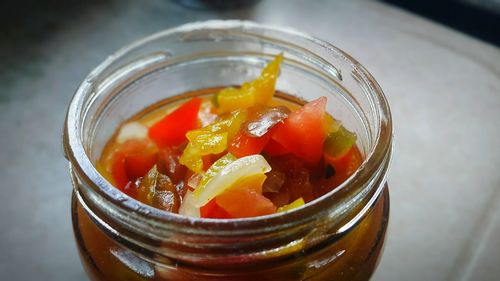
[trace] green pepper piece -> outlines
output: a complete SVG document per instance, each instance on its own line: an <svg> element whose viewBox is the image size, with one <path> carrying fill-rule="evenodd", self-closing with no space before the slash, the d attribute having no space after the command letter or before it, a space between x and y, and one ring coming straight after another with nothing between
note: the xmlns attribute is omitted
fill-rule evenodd
<svg viewBox="0 0 500 281"><path fill-rule="evenodd" d="M326 139L324 145L324 152L330 156L334 157L338 157L348 152L351 147L355 144L357 137L355 133L351 132L341 125L338 130L329 134Z"/></svg>

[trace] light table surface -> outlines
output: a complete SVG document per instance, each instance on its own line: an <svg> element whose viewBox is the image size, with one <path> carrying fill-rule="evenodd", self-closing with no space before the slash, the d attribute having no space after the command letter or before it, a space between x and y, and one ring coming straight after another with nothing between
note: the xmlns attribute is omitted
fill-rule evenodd
<svg viewBox="0 0 500 281"><path fill-rule="evenodd" d="M11 41L0 43L3 58L0 67L0 176L1 181L0 212L0 280L86 280L73 239L70 220L70 199L71 189L66 162L61 151L61 131L66 108L76 87L89 71L119 47L146 35L187 22L210 19L247 19L262 23L295 28L329 41L358 59L378 80L385 92L392 108L395 130L395 156L389 178L391 197L391 217L385 252L373 280L499 280L500 269L500 49L380 2L361 1L262 1L253 7L224 12L191 10L166 0L134 1L77 1L63 8L51 7L28 21L28 31L38 34L34 39L27 38L22 29Z"/></svg>

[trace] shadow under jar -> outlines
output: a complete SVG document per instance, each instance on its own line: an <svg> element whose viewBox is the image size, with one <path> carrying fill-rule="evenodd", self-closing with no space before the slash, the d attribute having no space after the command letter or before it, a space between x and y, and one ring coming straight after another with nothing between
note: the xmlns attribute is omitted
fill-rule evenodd
<svg viewBox="0 0 500 281"><path fill-rule="evenodd" d="M116 52L90 73L78 89L69 107L64 132L64 149L69 161L74 190L71 210L75 236L83 264L92 280L257 280L368 280L375 269L383 247L389 212L389 199L386 177L391 156L392 140L391 116L386 99L376 81L360 64L344 52L325 42L298 32L239 21L210 21L185 25L159 33L138 41ZM241 84L256 77L264 65L281 51L285 55L276 89L287 94L284 98L294 101L309 101L322 96L328 97L327 111L357 133L357 145L365 159L357 171L342 184L322 197L289 212L245 219L209 219L191 218L163 211L141 203L123 194L98 173L95 167L105 145L118 126L138 112L166 100L175 101L180 94L202 89Z"/></svg>

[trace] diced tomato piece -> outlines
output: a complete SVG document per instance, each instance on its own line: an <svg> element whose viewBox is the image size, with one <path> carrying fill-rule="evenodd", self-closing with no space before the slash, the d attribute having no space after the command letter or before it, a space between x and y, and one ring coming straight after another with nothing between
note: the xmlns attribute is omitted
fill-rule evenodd
<svg viewBox="0 0 500 281"><path fill-rule="evenodd" d="M203 218L218 218L222 219L233 218L232 216L223 209L217 204L215 199L213 199L210 201L205 205L200 208L200 216Z"/></svg>
<svg viewBox="0 0 500 281"><path fill-rule="evenodd" d="M203 167L203 171L205 171L209 169L211 165L215 162L213 159L212 155L204 155L203 157L202 155Z"/></svg>
<svg viewBox="0 0 500 281"><path fill-rule="evenodd" d="M353 146L348 152L339 157L335 158L325 153L324 156L325 162L333 166L335 173L333 176L334 181L337 185L341 183L351 176L359 167L362 164L363 160L362 156L357 146Z"/></svg>
<svg viewBox="0 0 500 281"><path fill-rule="evenodd" d="M211 218L228 219L235 218L218 205L216 205L216 206L210 217Z"/></svg>
<svg viewBox="0 0 500 281"><path fill-rule="evenodd" d="M110 170L116 186L123 191L127 183L145 175L156 162L156 148L150 140L146 139L142 139L140 140L129 140L119 145L112 156Z"/></svg>
<svg viewBox="0 0 500 281"><path fill-rule="evenodd" d="M125 157L125 167L128 178L132 180L143 176L155 165L157 156L156 157L156 153L149 153L145 154L137 153Z"/></svg>
<svg viewBox="0 0 500 281"><path fill-rule="evenodd" d="M191 130L198 128L199 126L198 114L202 99L195 97L185 103L149 128L149 136L159 147L172 146L177 146L186 141L186 133Z"/></svg>
<svg viewBox="0 0 500 281"><path fill-rule="evenodd" d="M208 203L201 207L200 208L200 216L203 217L209 217L212 212L213 212L217 205L217 204L215 201L215 198L208 202Z"/></svg>
<svg viewBox="0 0 500 281"><path fill-rule="evenodd" d="M264 152L271 156L277 156L287 154L291 152L279 143L271 138L263 150Z"/></svg>
<svg viewBox="0 0 500 281"><path fill-rule="evenodd" d="M277 208L268 198L252 189L246 188L232 188L215 197L218 205L234 218L254 217L276 213Z"/></svg>
<svg viewBox="0 0 500 281"><path fill-rule="evenodd" d="M116 187L123 191L125 187L129 181L129 178L127 174L125 163L125 155L123 152L117 151L113 156L113 158L111 166L111 173L115 183Z"/></svg>
<svg viewBox="0 0 500 281"><path fill-rule="evenodd" d="M323 153L323 145L325 138L324 114L327 100L326 97L321 97L305 105L300 109L290 114L287 119L284 120L284 124L277 129L273 136L274 140L293 153L307 162L313 164L318 163Z"/></svg>
<svg viewBox="0 0 500 281"><path fill-rule="evenodd" d="M263 137L254 137L250 136L242 129L240 129L231 143L228 149L230 153L239 158L246 156L257 154L260 154L266 145L269 141L271 137L271 132L266 133Z"/></svg>

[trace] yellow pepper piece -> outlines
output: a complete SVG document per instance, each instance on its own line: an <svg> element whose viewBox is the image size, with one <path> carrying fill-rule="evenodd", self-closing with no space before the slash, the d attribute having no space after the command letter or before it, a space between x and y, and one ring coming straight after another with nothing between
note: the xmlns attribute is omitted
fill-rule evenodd
<svg viewBox="0 0 500 281"><path fill-rule="evenodd" d="M280 212L285 212L299 207L305 204L305 202L302 197L298 199L289 204L286 205L278 208L277 210L278 214Z"/></svg>
<svg viewBox="0 0 500 281"><path fill-rule="evenodd" d="M250 83L255 92L255 102L259 104L266 104L270 101L274 94L275 90L275 86L276 80L279 74L280 66L283 60L283 55L281 52L274 60L267 65L258 78Z"/></svg>
<svg viewBox="0 0 500 281"><path fill-rule="evenodd" d="M220 91L216 96L216 103L219 113L223 113L232 111L236 109L244 109L257 104L267 104L273 97L275 90L275 85L279 72L281 63L283 59L283 54L281 53L271 62L264 68L259 77L252 81L243 83L240 89L230 88L226 88Z"/></svg>
<svg viewBox="0 0 500 281"><path fill-rule="evenodd" d="M202 156L211 154L215 154L222 153L227 147L227 134L226 132L218 134L212 134L208 132L202 132L196 132L196 134L192 134L194 141L188 143L180 159L180 163L186 166L191 170L197 173L201 172L203 167L203 163Z"/></svg>
<svg viewBox="0 0 500 281"><path fill-rule="evenodd" d="M188 132L187 135L191 142L189 143L193 146L196 147L201 151L206 152L212 154L217 154L223 152L227 146L227 132L218 133L214 133L206 131L198 130L193 130L195 131Z"/></svg>
<svg viewBox="0 0 500 281"><path fill-rule="evenodd" d="M189 141L180 159L180 163L197 173L202 172L203 164L202 156L221 153L227 149L228 140L232 140L242 124L246 119L246 111L237 111L232 113L230 117L196 130L192 130L187 132L186 136Z"/></svg>
<svg viewBox="0 0 500 281"><path fill-rule="evenodd" d="M237 133L244 121L245 122L247 118L247 111L241 110L236 110L238 111L231 112L231 114L229 118L223 120L218 122L211 125L211 130L221 130L217 132L220 132L222 131L227 132L227 136L228 140L232 140Z"/></svg>
<svg viewBox="0 0 500 281"><path fill-rule="evenodd" d="M184 150L179 161L182 165L184 165L190 169L191 170L197 173L201 172L203 167L203 163L201 151L191 143L188 143L188 144Z"/></svg>
<svg viewBox="0 0 500 281"><path fill-rule="evenodd" d="M250 107L255 104L254 93L249 91L246 91L242 89L230 88L225 88L220 91L217 95L218 108L218 112L223 113L232 111L238 109L242 109Z"/></svg>

